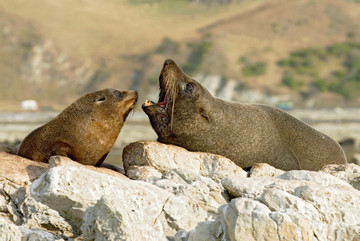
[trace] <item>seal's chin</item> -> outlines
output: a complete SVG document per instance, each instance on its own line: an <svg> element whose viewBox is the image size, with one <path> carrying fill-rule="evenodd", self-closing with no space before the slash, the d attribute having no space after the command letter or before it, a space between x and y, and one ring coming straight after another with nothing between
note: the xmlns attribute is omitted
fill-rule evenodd
<svg viewBox="0 0 360 241"><path fill-rule="evenodd" d="M171 136L170 120L170 116L167 111L169 103L168 104L165 100L161 100L157 103L151 102L153 101L146 100L144 104L142 106L143 111L147 114L150 120L150 122L153 128L158 135L159 138L165 138Z"/></svg>

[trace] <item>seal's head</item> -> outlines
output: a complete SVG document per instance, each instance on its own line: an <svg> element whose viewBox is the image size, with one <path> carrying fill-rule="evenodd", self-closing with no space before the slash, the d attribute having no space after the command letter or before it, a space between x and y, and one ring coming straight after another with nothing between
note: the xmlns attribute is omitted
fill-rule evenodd
<svg viewBox="0 0 360 241"><path fill-rule="evenodd" d="M102 119L102 121L112 121L116 120L117 122L122 124L124 122L128 115L135 106L138 98L138 94L137 91L122 91L115 89L109 88L89 93L83 96L77 101L72 104L69 108L73 108L78 110L81 112L85 112L89 114L93 120L98 119L98 120ZM75 113L79 113L76 110Z"/></svg>
<svg viewBox="0 0 360 241"><path fill-rule="evenodd" d="M205 123L210 121L209 113L211 108L209 99L213 99L210 93L199 83L185 74L175 62L171 59L167 59L164 63L160 74L159 81L160 92L159 96L158 103L146 100L142 107L144 111L149 117L152 126L158 135L160 141L167 143L172 143L171 139L175 139L185 135L191 134L191 132L200 130L199 128L203 129Z"/></svg>

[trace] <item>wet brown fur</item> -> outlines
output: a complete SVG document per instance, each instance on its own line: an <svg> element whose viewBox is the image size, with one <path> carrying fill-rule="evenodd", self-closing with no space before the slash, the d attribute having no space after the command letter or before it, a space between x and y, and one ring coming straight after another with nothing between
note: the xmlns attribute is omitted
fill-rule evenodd
<svg viewBox="0 0 360 241"><path fill-rule="evenodd" d="M157 134L160 142L181 146L191 151L199 151L219 154L227 157L243 168L250 167L256 163L266 162L275 167L285 170L297 169L318 170L324 165L332 163L341 164L347 162L343 151L338 143L324 134L317 131L306 124L281 110L270 106L255 104L244 104L225 101L212 96L202 85L185 74L176 64L173 60L166 60L160 75L160 86L164 86L162 82L166 82L165 88L171 98L171 108L161 109L156 105L142 107L148 115L152 125ZM156 115L165 111L172 125L157 122L167 118L161 119ZM188 83L194 87L191 94L185 92L185 87ZM170 90L167 88L175 88Z"/></svg>
<svg viewBox="0 0 360 241"><path fill-rule="evenodd" d="M66 156L77 162L88 165L100 166L114 144L120 132L126 117L136 104L138 96L136 91L120 91L113 89L105 89L99 91L88 93L77 100L69 106L54 119L30 133L24 140L19 148L18 155L22 156L35 161L46 162L51 156L55 155Z"/></svg>

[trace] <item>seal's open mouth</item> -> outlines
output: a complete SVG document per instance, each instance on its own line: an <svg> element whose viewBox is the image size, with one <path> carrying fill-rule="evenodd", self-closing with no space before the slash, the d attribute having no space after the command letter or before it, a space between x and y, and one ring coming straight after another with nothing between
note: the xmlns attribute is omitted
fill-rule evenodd
<svg viewBox="0 0 360 241"><path fill-rule="evenodd" d="M146 99L143 105L144 107L155 106L155 105L157 106L165 109L167 105L168 101L167 100L167 96L165 93L164 97L159 98L159 99L158 103L153 103L155 102Z"/></svg>
<svg viewBox="0 0 360 241"><path fill-rule="evenodd" d="M168 93L167 89L160 79L160 92L157 104L149 100L145 100L145 102L142 106L142 108L149 117L152 126L157 133L159 137L167 137L171 135L171 125L168 125L171 123L170 116L171 116L170 111L170 103L173 103L169 94Z"/></svg>
<svg viewBox="0 0 360 241"><path fill-rule="evenodd" d="M166 105L168 101L167 95L166 91L161 91L160 94L159 99L157 105L161 106L162 107L166 107Z"/></svg>
<svg viewBox="0 0 360 241"><path fill-rule="evenodd" d="M164 85L161 80L160 83L160 92L159 96L158 103L154 103L154 102L149 100L145 100L145 103L143 105L144 107L153 106L155 105L162 108L166 109L167 105L169 101L168 94L166 89Z"/></svg>
<svg viewBox="0 0 360 241"><path fill-rule="evenodd" d="M173 122L173 118L175 109L175 105L178 94L179 88L179 84L178 71L182 71L180 69L173 60L166 60L161 71L159 78L159 87L160 91L158 101L157 103L147 100L145 102L142 106L143 111L148 115L152 124L153 128L159 132L162 132L162 135L170 135L171 133Z"/></svg>

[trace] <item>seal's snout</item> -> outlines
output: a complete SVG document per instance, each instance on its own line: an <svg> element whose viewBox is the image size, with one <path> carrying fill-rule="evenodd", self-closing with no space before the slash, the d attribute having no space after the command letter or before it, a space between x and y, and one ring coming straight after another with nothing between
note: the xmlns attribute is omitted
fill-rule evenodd
<svg viewBox="0 0 360 241"><path fill-rule="evenodd" d="M138 92L135 90L131 91L128 92L128 97L126 98L133 100L135 102L137 102L138 98Z"/></svg>
<svg viewBox="0 0 360 241"><path fill-rule="evenodd" d="M174 60L170 59L166 59L164 62L163 67L164 68L167 66L172 64L175 63Z"/></svg>
<svg viewBox="0 0 360 241"><path fill-rule="evenodd" d="M170 75L176 76L176 78L186 75L182 70L178 64L172 59L166 59L164 62L163 67L161 71L159 79L161 83L163 80L163 78L169 78L166 76L172 76Z"/></svg>
<svg viewBox="0 0 360 241"><path fill-rule="evenodd" d="M134 99L138 99L138 91L134 90L130 92L132 93L132 95L136 98Z"/></svg>

